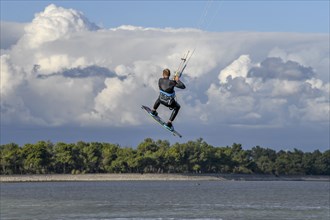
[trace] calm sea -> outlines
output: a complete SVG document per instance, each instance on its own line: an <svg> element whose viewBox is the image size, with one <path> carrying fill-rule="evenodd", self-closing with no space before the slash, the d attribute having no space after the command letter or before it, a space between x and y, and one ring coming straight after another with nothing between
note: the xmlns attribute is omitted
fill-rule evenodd
<svg viewBox="0 0 330 220"><path fill-rule="evenodd" d="M221 219L225 220L238 219L265 220L270 219L283 220L281 219L300 220L308 219L323 220L330 220L330 182L297 182L293 181L285 182L273 182L261 181L251 182L229 181L223 182L217 181L119 181L117 182L55 182L33 183L1 183L1 220L10 219L110 219Z"/></svg>

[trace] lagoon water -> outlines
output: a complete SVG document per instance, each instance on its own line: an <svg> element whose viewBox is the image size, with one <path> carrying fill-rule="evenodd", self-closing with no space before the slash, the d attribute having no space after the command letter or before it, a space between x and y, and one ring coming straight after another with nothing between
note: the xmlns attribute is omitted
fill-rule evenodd
<svg viewBox="0 0 330 220"><path fill-rule="evenodd" d="M266 181L156 181L114 181L112 182L50 182L28 183L1 183L1 194L0 219L81 219L214 219L233 220L237 219L246 220L268 220L272 219L280 220L284 219L297 220L311 219L320 220L330 220L330 182L313 182L291 181L286 182L276 181L272 182Z"/></svg>

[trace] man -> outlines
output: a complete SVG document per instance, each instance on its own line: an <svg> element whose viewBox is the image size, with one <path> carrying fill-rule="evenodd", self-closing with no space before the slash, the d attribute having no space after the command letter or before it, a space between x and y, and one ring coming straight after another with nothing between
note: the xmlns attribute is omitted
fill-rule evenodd
<svg viewBox="0 0 330 220"><path fill-rule="evenodd" d="M160 94L153 107L153 109L151 113L152 115L157 116L158 115L157 111L156 111L160 104L162 104L167 107L168 107L173 110L171 115L166 125L170 130L174 130L172 123L177 115L180 109L180 106L178 102L176 102L175 97L175 93L174 88L176 87L181 89L185 89L186 88L184 84L180 81L179 76L175 75L174 80L169 79L171 74L169 69L164 69L163 72L163 78L160 78L158 83L160 91Z"/></svg>

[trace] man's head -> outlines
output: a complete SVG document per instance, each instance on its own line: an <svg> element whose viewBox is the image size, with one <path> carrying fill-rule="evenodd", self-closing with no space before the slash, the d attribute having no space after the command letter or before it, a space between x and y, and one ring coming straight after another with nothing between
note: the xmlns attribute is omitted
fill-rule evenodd
<svg viewBox="0 0 330 220"><path fill-rule="evenodd" d="M169 78L171 74L169 69L167 68L163 70L163 77L165 78Z"/></svg>

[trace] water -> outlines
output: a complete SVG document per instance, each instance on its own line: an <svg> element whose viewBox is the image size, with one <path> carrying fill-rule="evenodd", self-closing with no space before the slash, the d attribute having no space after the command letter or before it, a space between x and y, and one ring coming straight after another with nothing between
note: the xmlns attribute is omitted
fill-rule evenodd
<svg viewBox="0 0 330 220"><path fill-rule="evenodd" d="M330 182L273 182L260 181L253 182L213 181L119 181L117 182L55 182L33 183L1 183L1 220L10 219L143 219L221 219L225 220L238 219L264 220L279 219L301 220L305 219L330 220L330 214L330 191Z"/></svg>

